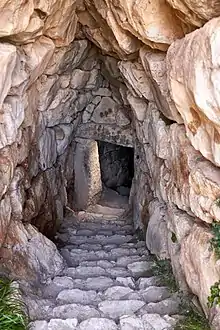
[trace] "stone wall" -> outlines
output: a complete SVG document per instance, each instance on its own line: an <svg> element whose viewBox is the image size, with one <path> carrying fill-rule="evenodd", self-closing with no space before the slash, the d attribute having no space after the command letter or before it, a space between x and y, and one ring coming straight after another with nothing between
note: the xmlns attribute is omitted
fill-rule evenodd
<svg viewBox="0 0 220 330"><path fill-rule="evenodd" d="M184 290L189 288L198 297L207 315L215 314L215 310L209 311L206 304L211 285L220 278L219 262L210 248L211 222L220 220L220 209L216 202L220 196L219 143L219 62L220 8L219 1L175 0L156 0L151 2L115 1L103 1L83 0L76 3L71 0L27 1L18 0L13 2L3 1L0 5L0 55L1 59L0 92L0 236L1 269L24 279L42 281L48 277L59 273L63 266L63 261L52 242L42 234L52 237L62 219L67 202L74 209L74 180L77 163L77 139L99 140L135 148L135 170L130 199L134 214L134 227L146 230L146 240L148 248L159 257L171 259L174 272Z"/></svg>

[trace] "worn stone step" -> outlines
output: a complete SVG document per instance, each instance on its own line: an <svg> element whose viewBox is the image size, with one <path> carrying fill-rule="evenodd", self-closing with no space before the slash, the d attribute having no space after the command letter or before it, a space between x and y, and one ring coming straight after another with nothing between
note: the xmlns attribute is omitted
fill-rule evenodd
<svg viewBox="0 0 220 330"><path fill-rule="evenodd" d="M98 311L95 307L80 305L82 304L78 304L72 303L74 304L67 304L59 306L54 307L53 311L52 312L52 318L58 318L62 319L73 318L77 318L77 319L79 322L90 318L96 317L100 317L100 311Z"/></svg>
<svg viewBox="0 0 220 330"><path fill-rule="evenodd" d="M68 289L61 291L58 295L56 299L57 304L62 305L66 304L77 303L83 305L96 305L103 300L102 299L102 298L100 294L99 294L94 290L89 290L71 289Z"/></svg>
<svg viewBox="0 0 220 330"><path fill-rule="evenodd" d="M99 244L103 245L112 244L120 245L129 241L132 240L133 235L121 235L116 234L109 236L101 235L97 235L88 237L82 236L72 235L68 237L68 243L74 244L75 245L79 245L84 243L95 244ZM65 235L61 234L63 235L58 235L58 238L63 240L63 236Z"/></svg>
<svg viewBox="0 0 220 330"><path fill-rule="evenodd" d="M41 299L38 297L23 297L26 307L27 305L28 313L29 317L31 321L40 320L44 320L49 321L51 315L54 307L55 307L55 301L50 299Z"/></svg>
<svg viewBox="0 0 220 330"><path fill-rule="evenodd" d="M100 303L99 303L98 307L105 317L110 318L116 320L120 318L121 316L126 315L131 315L133 314L142 308L145 304L145 302L138 300L113 300L111 301L107 300Z"/></svg>
<svg viewBox="0 0 220 330"><path fill-rule="evenodd" d="M110 224L112 223L104 223L84 222L74 222L76 223L71 222L71 223L64 220L64 221L59 229L69 231L73 230L82 229L86 229L94 231L98 231L103 229L106 230L110 230L114 232L116 232L119 230L130 231L131 229L132 233L134 231L133 226L132 224L128 224L125 222L121 225L118 223Z"/></svg>
<svg viewBox="0 0 220 330"><path fill-rule="evenodd" d="M119 218L120 217L124 214L126 209L124 208L117 208L106 206L101 205L99 204L95 204L97 205L93 205L89 206L86 212L88 214L100 214L104 217L107 216L111 216L115 217L115 216ZM81 216L81 212L78 213L79 217Z"/></svg>
<svg viewBox="0 0 220 330"><path fill-rule="evenodd" d="M103 299L106 300L123 300L123 297L127 296L130 293L134 292L134 290L128 287L118 286L114 286L112 287L107 289L103 294Z"/></svg>
<svg viewBox="0 0 220 330"><path fill-rule="evenodd" d="M104 276L95 277L90 277L86 279L73 279L73 288L75 288L83 290L97 290L101 292L110 287L114 285L115 285L116 281L115 282L112 278Z"/></svg>
<svg viewBox="0 0 220 330"><path fill-rule="evenodd" d="M72 289L73 287L73 280L71 277L65 276L61 276L59 277L55 277L49 284L45 286L41 289L42 295L43 297L50 298L56 298L58 294L62 291L66 289Z"/></svg>
<svg viewBox="0 0 220 330"><path fill-rule="evenodd" d="M115 322L106 318L91 318L80 323L78 330L117 330L118 328Z"/></svg>
<svg viewBox="0 0 220 330"><path fill-rule="evenodd" d="M64 320L58 319L52 319L48 322L44 321L36 321L30 324L30 330L76 330L78 322L76 318L72 319L68 319Z"/></svg>
<svg viewBox="0 0 220 330"><path fill-rule="evenodd" d="M108 276L108 274L104 268L97 266L79 266L77 267L72 267L67 269L66 272L67 275L73 278L85 279L86 278L91 277Z"/></svg>
<svg viewBox="0 0 220 330"><path fill-rule="evenodd" d="M127 265L128 270L131 272L132 276L136 278L143 277L148 277L153 275L152 270L152 268L154 264L154 262L150 261L138 261Z"/></svg>
<svg viewBox="0 0 220 330"><path fill-rule="evenodd" d="M122 250L118 250L116 251L112 249L113 253L108 251L103 250L105 249L97 250L93 251L93 250L88 251L88 250L77 248L70 250L64 248L60 250L61 255L63 256L67 263L69 267L74 267L78 266L81 262L86 261L95 261L106 260L110 262L113 261L117 261L117 259L124 256L135 255L142 257L138 250L123 250L125 251L125 255L121 254ZM151 258L146 257L146 261L148 259L150 263ZM144 255L142 259L140 257L140 260L145 259Z"/></svg>
<svg viewBox="0 0 220 330"><path fill-rule="evenodd" d="M99 266L105 269L114 267L116 264L116 262L114 261L110 261L103 259L102 260L96 261L84 261L79 264L79 266L86 266L90 267L95 266Z"/></svg>
<svg viewBox="0 0 220 330"><path fill-rule="evenodd" d="M89 277L93 277L106 276L106 277L115 278L119 276L123 277L127 277L131 276L131 273L126 268L122 267L118 267L116 266L112 268L109 268L105 269L99 266L79 266L77 267L71 267L67 269L66 268L65 274L75 279L85 279Z"/></svg>
<svg viewBox="0 0 220 330"><path fill-rule="evenodd" d="M172 325L162 318L160 315L156 314L146 314L141 317L133 316L122 316L120 319L120 330L168 330L173 328Z"/></svg>
<svg viewBox="0 0 220 330"><path fill-rule="evenodd" d="M150 313L152 314L167 315L173 315L178 314L179 310L180 302L179 300L172 297L169 298L155 303L153 302L151 302L147 304L142 308L139 311L138 315L142 315Z"/></svg>

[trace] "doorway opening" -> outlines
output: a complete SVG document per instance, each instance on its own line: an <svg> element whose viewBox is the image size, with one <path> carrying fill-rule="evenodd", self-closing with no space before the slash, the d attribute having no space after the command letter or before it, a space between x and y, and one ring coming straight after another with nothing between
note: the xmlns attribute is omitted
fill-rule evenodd
<svg viewBox="0 0 220 330"><path fill-rule="evenodd" d="M99 158L102 182L105 187L114 190L118 193L123 196L129 196L132 183L132 180L134 176L134 149L130 147L126 147L102 141L98 141Z"/></svg>

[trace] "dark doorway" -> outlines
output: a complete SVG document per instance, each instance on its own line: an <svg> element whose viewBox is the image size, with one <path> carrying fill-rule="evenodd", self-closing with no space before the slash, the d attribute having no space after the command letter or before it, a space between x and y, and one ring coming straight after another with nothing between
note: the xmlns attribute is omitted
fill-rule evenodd
<svg viewBox="0 0 220 330"><path fill-rule="evenodd" d="M134 174L134 148L125 147L101 141L98 141L99 154L99 158L101 171L101 175L103 184L108 188L110 188L116 191L121 195L125 196L129 196L133 178Z"/></svg>

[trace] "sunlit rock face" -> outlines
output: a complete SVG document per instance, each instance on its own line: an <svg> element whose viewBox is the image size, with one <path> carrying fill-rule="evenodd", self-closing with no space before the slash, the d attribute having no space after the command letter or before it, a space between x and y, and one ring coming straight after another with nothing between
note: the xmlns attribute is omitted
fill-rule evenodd
<svg viewBox="0 0 220 330"><path fill-rule="evenodd" d="M58 274L64 267L63 260L55 246L48 238L53 237L65 214L65 208L77 209L77 201L74 194L80 190L80 176L83 172L85 198L83 208L96 201L101 191L101 184L96 140L134 148L134 175L130 196L130 204L133 209L134 228L145 231L147 248L160 257L171 259L174 273L183 290L190 290L198 296L206 315L214 315L214 327L218 329L219 311L209 311L206 304L210 287L219 277L219 262L210 248L211 230L210 226L213 221L220 221L220 209L217 202L220 196L219 119L219 25L220 6L218 1L173 0L153 1L99 1L87 0L75 2L71 0L25 1L1 1L0 8L1 19L0 26L0 241L1 270L28 281L42 282ZM83 160L89 155L88 164Z"/></svg>
<svg viewBox="0 0 220 330"><path fill-rule="evenodd" d="M184 36L184 33L189 31L188 26L176 16L175 11L165 0L145 1L139 2L132 0L127 1L123 0L117 1L101 1L85 0L83 4L78 8L77 12L80 22L87 37L93 41L106 52L114 54L115 53L120 57L124 57L133 54L138 51L142 43L151 46L149 47L166 51L169 45L175 40Z"/></svg>
<svg viewBox="0 0 220 330"><path fill-rule="evenodd" d="M199 150L206 158L210 160L218 166L220 165L219 146L220 142L219 119L219 48L220 23L220 19L216 18L207 23L204 27L186 36L184 39L176 41L169 49L167 56L168 76L168 81L172 97L184 121L188 137L195 149Z"/></svg>
<svg viewBox="0 0 220 330"><path fill-rule="evenodd" d="M202 1L196 0L167 0L168 3L176 10L176 14L179 18L185 22L195 26L200 27L204 24L211 19L220 15L220 5L218 0L206 0Z"/></svg>

